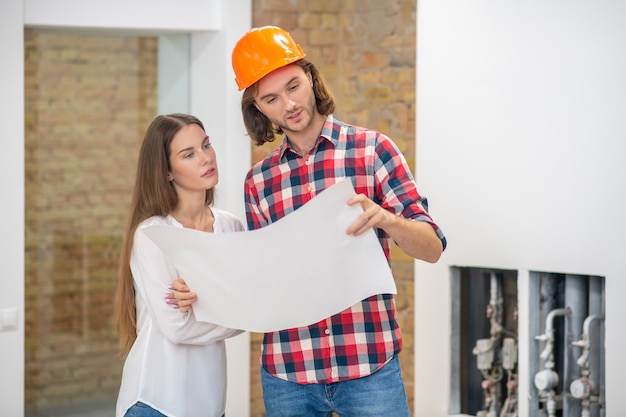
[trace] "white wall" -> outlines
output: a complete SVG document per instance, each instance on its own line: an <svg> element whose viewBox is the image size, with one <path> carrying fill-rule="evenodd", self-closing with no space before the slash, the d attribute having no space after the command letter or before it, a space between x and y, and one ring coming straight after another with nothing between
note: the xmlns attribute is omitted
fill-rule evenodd
<svg viewBox="0 0 626 417"><path fill-rule="evenodd" d="M73 29L154 34L167 33L172 34L191 33L189 72L178 81L189 86L187 109L202 119L211 134L220 159L220 183L217 204L243 217L242 183L250 161L250 141L245 136L238 102L240 97L230 69L230 52L237 39L251 26L251 0L178 0L174 6L170 0L136 0L129 2L122 0L67 0L61 3L42 0L1 0L0 5L0 49L1 53L0 78L0 119L2 127L0 162L0 177L4 182L0 217L5 221L0 238L0 258L3 274L0 296L0 313L5 309L17 309L18 325L15 330L0 326L0 414L4 417L18 417L24 414L24 120L24 25L69 30ZM249 344L247 334L228 342L229 368L229 399L226 413L233 416L249 415ZM171 91L167 91L171 100L185 100ZM159 102L160 106L167 109L167 103Z"/></svg>
<svg viewBox="0 0 626 417"><path fill-rule="evenodd" d="M447 416L449 374L449 266L467 266L514 269L520 271L520 302L527 297L528 271L541 271L598 275L606 277L606 361L607 409L611 416L626 412L626 397L621 395L626 361L622 353L626 338L621 321L625 317L626 269L623 256L626 222L622 213L626 200L626 4L620 0L570 0L501 2L497 0L419 0L417 23L417 179L420 190L429 198L431 212L448 237L449 246L438 265L416 264L416 380L415 384L416 416ZM520 336L526 332L527 316L520 318ZM528 375L522 375L521 388L528 386ZM527 358L521 358L519 366L527 366ZM520 412L528 405L521 401Z"/></svg>

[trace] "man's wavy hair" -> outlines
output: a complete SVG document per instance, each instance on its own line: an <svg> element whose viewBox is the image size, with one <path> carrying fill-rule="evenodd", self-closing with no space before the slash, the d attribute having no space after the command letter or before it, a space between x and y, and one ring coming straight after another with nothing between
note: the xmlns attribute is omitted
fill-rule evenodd
<svg viewBox="0 0 626 417"><path fill-rule="evenodd" d="M244 91L241 104L244 124L248 134L255 143L260 146L266 142L270 142L274 141L277 134L281 135L284 133L281 128L275 125L262 113L257 109L254 98L257 91L257 82ZM305 72L311 74L312 82L312 86L314 93L317 111L324 116L330 115L335 109L335 103L334 98L323 77L315 65L305 59L301 59L290 65L299 65Z"/></svg>

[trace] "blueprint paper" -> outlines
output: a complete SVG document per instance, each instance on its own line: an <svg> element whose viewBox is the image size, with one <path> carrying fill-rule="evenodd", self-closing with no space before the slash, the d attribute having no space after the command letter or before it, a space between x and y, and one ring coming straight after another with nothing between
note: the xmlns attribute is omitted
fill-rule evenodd
<svg viewBox="0 0 626 417"><path fill-rule="evenodd" d="M198 320L252 332L268 332L310 325L333 315L372 295L396 293L396 286L388 263L373 228L358 237L347 235L346 230L362 212L360 205L348 206L347 202L355 193L350 180L344 180L323 191L306 204L278 221L258 230L228 233L209 233L196 230L158 225L144 229L144 233L160 247L176 268L180 276L199 297L193 305L194 314Z"/></svg>

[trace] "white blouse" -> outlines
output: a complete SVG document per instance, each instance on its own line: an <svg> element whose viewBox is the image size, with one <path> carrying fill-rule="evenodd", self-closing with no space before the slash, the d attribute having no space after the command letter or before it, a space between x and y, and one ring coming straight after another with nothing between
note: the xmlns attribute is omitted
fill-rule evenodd
<svg viewBox="0 0 626 417"><path fill-rule="evenodd" d="M224 339L240 334L240 330L229 329L209 323L196 321L192 310L184 314L165 302L165 296L172 281L178 278L175 268L167 259L162 251L142 232L143 228L153 225L183 226L171 216L155 217L143 221L136 231L130 263L136 294L137 324L137 337L125 361L116 410L116 417L123 417L128 409L139 400L169 417L220 417L224 413L226 398L226 355ZM215 233L243 231L244 227L239 219L226 211L213 208Z"/></svg>

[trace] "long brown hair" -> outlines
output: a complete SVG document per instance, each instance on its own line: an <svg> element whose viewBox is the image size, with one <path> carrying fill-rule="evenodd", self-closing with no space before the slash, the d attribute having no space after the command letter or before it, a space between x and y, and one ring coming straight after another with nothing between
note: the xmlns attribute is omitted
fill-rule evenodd
<svg viewBox="0 0 626 417"><path fill-rule="evenodd" d="M276 134L281 134L284 132L279 127L274 125L263 113L259 111L255 104L255 98L258 81L243 92L241 105L244 124L248 134L255 143L260 146L267 142L273 142ZM335 111L335 103L334 98L323 77L315 65L304 59L302 59L290 65L298 65L303 69L305 73L310 73L312 80L312 86L315 98L317 111L322 115L327 116Z"/></svg>
<svg viewBox="0 0 626 417"><path fill-rule="evenodd" d="M118 276L118 283L115 300L115 313L117 329L119 335L122 354L127 354L136 339L136 315L135 292L130 265L130 260L135 233L140 223L153 216L166 216L174 210L178 203L178 196L172 182L167 179L170 171L170 144L177 133L185 126L195 124L204 129L202 122L193 116L185 114L169 114L157 116L149 126L145 134L139 154L136 176L120 258ZM206 205L212 205L214 197L214 190L209 188L206 192Z"/></svg>

